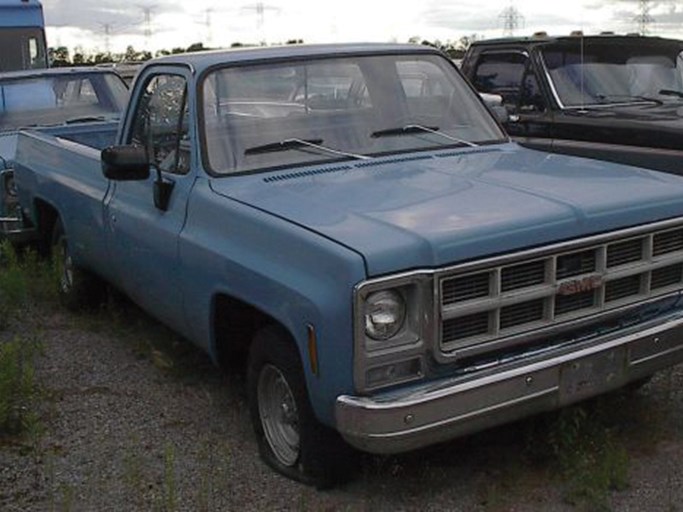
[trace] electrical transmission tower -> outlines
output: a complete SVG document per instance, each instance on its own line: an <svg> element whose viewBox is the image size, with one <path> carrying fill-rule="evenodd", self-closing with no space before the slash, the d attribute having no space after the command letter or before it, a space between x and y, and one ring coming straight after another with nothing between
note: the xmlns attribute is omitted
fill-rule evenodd
<svg viewBox="0 0 683 512"><path fill-rule="evenodd" d="M151 5L143 5L139 7L142 9L144 16L144 30L145 46L147 50L150 45L151 35L152 37L152 31L151 18L153 11L157 6Z"/></svg>
<svg viewBox="0 0 683 512"><path fill-rule="evenodd" d="M212 35L211 18L213 11L213 9L209 8L205 10L205 24L207 33L206 36L207 46L211 47L212 41Z"/></svg>
<svg viewBox="0 0 683 512"><path fill-rule="evenodd" d="M263 35L263 28L265 21L265 14L267 10L280 11L277 7L266 5L262 2L257 2L257 3L245 6L241 9L246 10L252 10L256 13L257 17L257 26L258 32L261 38L261 43L265 45L265 38Z"/></svg>
<svg viewBox="0 0 683 512"><path fill-rule="evenodd" d="M648 29L649 25L655 21L653 17L649 14L652 6L651 0L639 0L638 14L635 19L638 25L638 31L641 35L645 35L648 33Z"/></svg>
<svg viewBox="0 0 683 512"><path fill-rule="evenodd" d="M503 28L503 36L513 36L515 30L524 25L524 18L517 8L510 3L510 5L502 11L498 18L502 20Z"/></svg>
<svg viewBox="0 0 683 512"><path fill-rule="evenodd" d="M112 25L111 23L101 23L99 24L103 27L104 33L104 37L105 53L110 54L110 40Z"/></svg>

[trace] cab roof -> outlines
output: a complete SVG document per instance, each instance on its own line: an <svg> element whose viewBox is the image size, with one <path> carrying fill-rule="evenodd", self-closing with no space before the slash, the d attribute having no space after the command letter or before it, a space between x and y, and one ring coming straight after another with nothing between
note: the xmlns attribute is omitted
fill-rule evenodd
<svg viewBox="0 0 683 512"><path fill-rule="evenodd" d="M242 47L229 49L187 53L165 56L148 61L145 67L153 65L180 65L189 66L197 72L219 65L257 61L285 60L290 59L306 58L337 57L347 55L372 55L406 53L441 53L438 49L424 45L384 43L349 43L345 44L289 45L264 47Z"/></svg>
<svg viewBox="0 0 683 512"><path fill-rule="evenodd" d="M664 38L657 36L644 36L637 34L633 34L619 35L611 33L607 33L594 35L586 35L578 34L558 36L551 36L544 33L541 33L530 36L514 37L509 37L475 41L471 45L471 47L481 47L498 45L502 46L509 45L532 46L541 45L551 43L574 43L582 39L587 42L594 43L598 42L608 44L612 43L617 44L627 42L636 42L643 45L664 43L669 44L679 44L683 46L683 41L675 39Z"/></svg>

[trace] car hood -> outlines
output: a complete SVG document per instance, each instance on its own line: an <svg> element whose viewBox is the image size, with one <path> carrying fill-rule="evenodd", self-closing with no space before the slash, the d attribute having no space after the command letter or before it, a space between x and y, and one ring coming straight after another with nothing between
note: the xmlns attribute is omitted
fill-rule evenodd
<svg viewBox="0 0 683 512"><path fill-rule="evenodd" d="M683 178L625 166L528 150L511 143L456 151L369 160L350 163L214 179L211 185L215 192L289 220L352 249L364 257L369 277L416 268L434 268L482 257L683 215Z"/></svg>

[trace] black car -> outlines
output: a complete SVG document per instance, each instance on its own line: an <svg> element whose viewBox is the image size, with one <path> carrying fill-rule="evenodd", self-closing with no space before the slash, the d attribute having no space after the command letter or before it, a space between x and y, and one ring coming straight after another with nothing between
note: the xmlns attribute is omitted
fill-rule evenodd
<svg viewBox="0 0 683 512"><path fill-rule="evenodd" d="M509 114L505 125L510 135L526 146L554 152L598 158L683 174L683 41L654 37L613 35L552 37L543 34L534 37L498 39L474 42L464 57L461 69L479 92L499 95Z"/></svg>

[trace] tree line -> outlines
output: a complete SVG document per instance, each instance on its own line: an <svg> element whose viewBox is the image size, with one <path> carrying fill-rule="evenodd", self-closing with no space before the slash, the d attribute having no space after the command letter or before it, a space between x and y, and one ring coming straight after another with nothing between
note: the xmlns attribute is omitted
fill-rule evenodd
<svg viewBox="0 0 683 512"><path fill-rule="evenodd" d="M91 53L77 47L72 54L66 46L52 47L48 49L48 54L52 67L85 66L116 62L144 62L154 57L209 50L214 48L205 47L203 43L197 42L185 48L181 47L159 50L153 53L147 50L138 50L129 45L124 53L109 52L97 52ZM471 43L477 39L477 34L469 36L464 36L456 41L450 41L442 42L438 40L431 41L417 37L409 38L409 43L426 45L434 47L439 49L454 59L460 59ZM291 39L283 44L303 44L303 39ZM231 48L254 46L236 42L230 45Z"/></svg>
<svg viewBox="0 0 683 512"><path fill-rule="evenodd" d="M76 48L72 54L67 47L63 46L48 48L48 56L52 67L81 66L87 66L108 63L131 62L131 63L147 61L155 57L210 50L216 48L205 47L203 43L199 42L186 47L177 47L169 49L162 49L153 53L147 50L137 50L132 46L128 46L125 52L121 53L111 52L100 52L90 53L80 48ZM302 44L304 40L298 39L287 40L286 44ZM251 46L237 42L230 44L231 48Z"/></svg>

